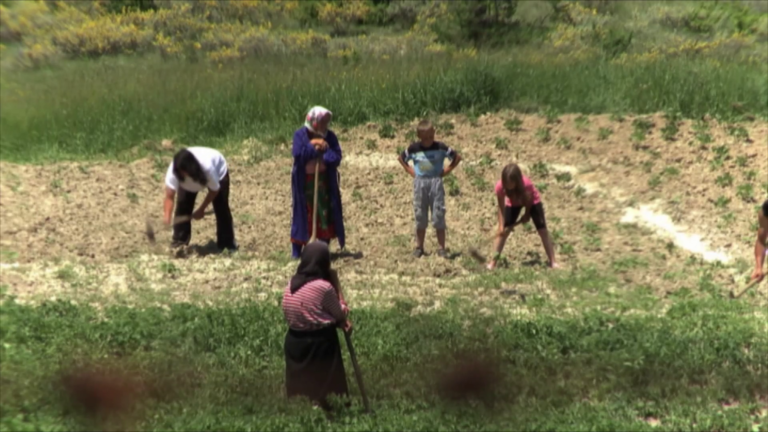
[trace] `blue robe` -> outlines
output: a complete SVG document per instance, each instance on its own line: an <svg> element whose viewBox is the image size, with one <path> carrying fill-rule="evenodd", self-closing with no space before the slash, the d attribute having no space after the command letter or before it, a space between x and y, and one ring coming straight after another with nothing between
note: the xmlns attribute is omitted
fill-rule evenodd
<svg viewBox="0 0 768 432"><path fill-rule="evenodd" d="M310 143L307 127L303 126L294 133L292 151L294 162L291 176L292 180L292 211L291 238L305 243L309 241L308 225L309 225L305 193L306 177L306 164L317 158L319 154ZM335 134L330 129L325 139L329 146L323 154L323 161L326 167L327 183L329 189L330 203L335 232L340 247L344 249L345 237L343 215L338 173L338 168L342 159L342 150ZM293 257L298 259L303 246L293 243Z"/></svg>

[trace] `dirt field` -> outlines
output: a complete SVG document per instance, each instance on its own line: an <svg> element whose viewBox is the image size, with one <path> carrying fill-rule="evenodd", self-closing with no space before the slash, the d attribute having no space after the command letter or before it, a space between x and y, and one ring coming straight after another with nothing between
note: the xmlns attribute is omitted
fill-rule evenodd
<svg viewBox="0 0 768 432"><path fill-rule="evenodd" d="M460 116L439 118L438 138L462 152L464 163L454 172L459 194L448 180L448 248L458 256L448 261L432 255L412 260L411 180L396 162L396 148L406 146L415 123L397 128L395 138L381 139L378 124L348 130L336 129L345 156L340 171L349 254L336 261L343 278L361 288L356 295L403 294L433 297L441 291L459 293L463 282L484 270L466 254L471 246L489 254L496 221L493 187L505 162L519 161L540 190L563 274L592 265L617 276L622 285L648 285L661 297L684 286L695 286L700 275L691 269L691 257L724 260L724 268L713 273L715 283L730 284L751 268L757 206L768 196L768 123L760 122L741 123L750 139L729 134L728 125L709 120L709 141L692 121L681 122L674 141L663 140L662 129L667 122L661 114L647 117L654 124L640 145L632 139L634 118L624 118L563 116L550 125L544 117L517 115L522 121L519 131L510 131L504 124L516 114L507 112L472 121ZM38 167L1 164L0 229L3 269L0 283L20 298L63 296L69 289L85 293L128 293L141 287L176 286L173 297L183 299L236 290L247 296L258 285L263 293L282 289L295 264L289 258L291 148L281 148L276 156L254 164L252 147L241 148L242 155L227 153L232 179L231 204L241 251L232 257L206 254L216 234L213 215L193 224L193 246L174 257L169 251L170 231L157 232L158 245L150 246L143 233L148 216L158 225L162 214L162 180L174 149L162 149L157 142L159 157L140 160L130 164L106 163L63 164ZM515 231L504 250L511 266L545 272L546 255L533 228ZM649 224L653 222L678 226L677 237ZM429 229L426 246L427 254L437 249L433 230ZM549 140L542 139L544 127L550 127ZM702 243L685 235L700 235Z"/></svg>

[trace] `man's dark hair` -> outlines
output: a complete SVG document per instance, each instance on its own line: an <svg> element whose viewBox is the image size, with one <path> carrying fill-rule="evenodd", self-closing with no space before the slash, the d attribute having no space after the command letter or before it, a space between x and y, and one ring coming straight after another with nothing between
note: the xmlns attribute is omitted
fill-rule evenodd
<svg viewBox="0 0 768 432"><path fill-rule="evenodd" d="M192 153L185 148L183 148L174 155L173 164L173 175L181 182L185 181L182 171L186 172L194 181L203 185L207 185L207 179L199 163Z"/></svg>

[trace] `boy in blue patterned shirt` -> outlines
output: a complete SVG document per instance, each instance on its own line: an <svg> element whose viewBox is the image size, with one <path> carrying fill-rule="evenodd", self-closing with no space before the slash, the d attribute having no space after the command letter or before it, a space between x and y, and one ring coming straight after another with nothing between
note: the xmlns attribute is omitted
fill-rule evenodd
<svg viewBox="0 0 768 432"><path fill-rule="evenodd" d="M413 254L417 258L422 256L430 209L432 216L432 224L436 231L439 246L438 255L446 258L445 241L445 232L446 228L445 217L446 212L444 184L442 178L451 173L461 161L461 157L454 150L443 143L434 140L435 128L429 120L424 120L418 124L417 133L419 141L413 143L399 155L398 160L405 170L414 178L413 205L415 219L417 244ZM444 168L444 159L451 159L449 167ZM412 167L407 163L412 160L414 163Z"/></svg>

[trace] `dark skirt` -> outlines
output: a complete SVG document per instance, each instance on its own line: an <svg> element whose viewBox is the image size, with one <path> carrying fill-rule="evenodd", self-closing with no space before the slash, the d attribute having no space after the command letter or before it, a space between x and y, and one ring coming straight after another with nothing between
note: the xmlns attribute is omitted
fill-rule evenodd
<svg viewBox="0 0 768 432"><path fill-rule="evenodd" d="M331 409L325 397L333 394L344 396L348 395L348 389L338 334L335 326L331 326L315 331L298 331L289 329L285 337L284 351L286 364L286 388L288 397L305 396L325 409Z"/></svg>

